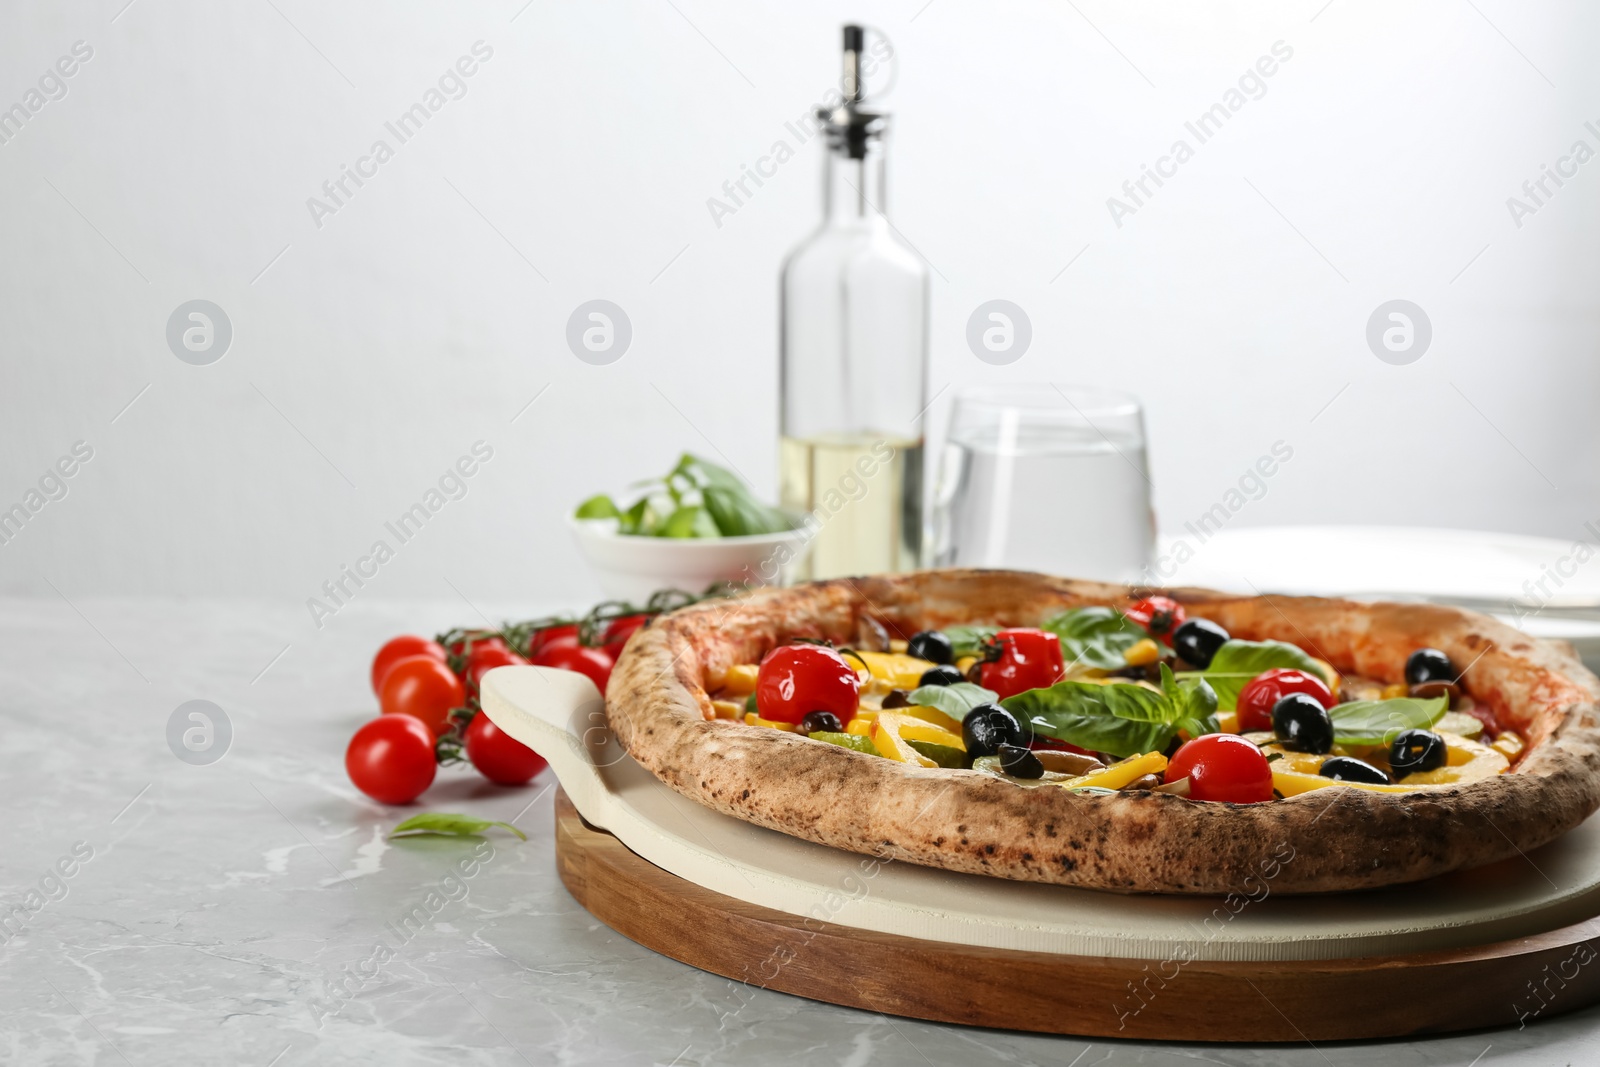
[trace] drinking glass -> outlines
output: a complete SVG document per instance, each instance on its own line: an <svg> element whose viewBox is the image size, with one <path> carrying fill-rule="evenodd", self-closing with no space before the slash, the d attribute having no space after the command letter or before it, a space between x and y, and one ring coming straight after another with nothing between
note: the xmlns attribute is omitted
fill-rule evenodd
<svg viewBox="0 0 1600 1067"><path fill-rule="evenodd" d="M973 387L957 395L936 485L931 518L934 565L1030 570L1065 576L1137 584L1146 581L1156 538L1142 412L1136 397L1115 391L1044 384Z"/></svg>

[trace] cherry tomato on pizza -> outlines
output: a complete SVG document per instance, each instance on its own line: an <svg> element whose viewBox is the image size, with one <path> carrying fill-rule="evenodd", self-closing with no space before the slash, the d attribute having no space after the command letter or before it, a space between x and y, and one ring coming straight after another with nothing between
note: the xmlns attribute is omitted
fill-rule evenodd
<svg viewBox="0 0 1600 1067"><path fill-rule="evenodd" d="M1325 681L1316 674L1292 668L1275 668L1263 672L1247 683L1241 691L1237 703L1238 722L1240 732L1273 730L1272 711L1279 699L1291 694L1303 694L1317 701L1325 710L1333 706L1334 698Z"/></svg>
<svg viewBox="0 0 1600 1067"><path fill-rule="evenodd" d="M1059 637L1049 632L1032 628L1013 628L999 631L994 637L990 653L994 658L985 660L980 666L980 685L997 693L1002 700L1031 689L1048 687L1060 680L1066 670Z"/></svg>
<svg viewBox="0 0 1600 1067"><path fill-rule="evenodd" d="M1187 619L1185 606L1170 597L1156 595L1143 598L1122 610L1123 615L1136 623L1162 642L1171 645L1171 633Z"/></svg>
<svg viewBox="0 0 1600 1067"><path fill-rule="evenodd" d="M1238 803L1257 803L1273 799L1271 766L1257 745L1236 734L1209 734L1187 742L1174 755L1165 772L1164 781L1169 785L1187 777L1190 784L1189 799Z"/></svg>
<svg viewBox="0 0 1600 1067"><path fill-rule="evenodd" d="M815 711L831 712L845 726L855 717L859 702L860 676L837 651L820 645L798 644L775 648L762 659L757 676L756 700L759 717L769 721L799 724L808 713Z"/></svg>

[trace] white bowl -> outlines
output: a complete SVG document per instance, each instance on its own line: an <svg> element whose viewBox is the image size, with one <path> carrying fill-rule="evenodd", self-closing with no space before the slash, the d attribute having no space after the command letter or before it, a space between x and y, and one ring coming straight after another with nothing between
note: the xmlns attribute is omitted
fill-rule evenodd
<svg viewBox="0 0 1600 1067"><path fill-rule="evenodd" d="M732 537L687 539L618 534L616 519L581 519L567 518L576 542L607 598L643 603L656 590L673 588L697 594L718 581L747 582L753 585L783 584L810 548L810 534L803 528L775 534Z"/></svg>

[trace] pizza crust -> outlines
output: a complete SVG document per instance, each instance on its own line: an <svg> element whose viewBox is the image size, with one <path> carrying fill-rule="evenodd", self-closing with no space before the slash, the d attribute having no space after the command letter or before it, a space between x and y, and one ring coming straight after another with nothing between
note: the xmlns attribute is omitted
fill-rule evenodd
<svg viewBox="0 0 1600 1067"><path fill-rule="evenodd" d="M1514 771L1492 779L1401 795L1334 787L1256 806L1206 803L1148 791L1096 797L1050 788L1024 788L980 772L919 768L774 730L713 718L708 694L734 664L758 661L770 648L799 636L847 642L863 613L901 635L967 621L1032 626L1067 608L1092 604L1121 605L1154 591L1005 571L948 570L824 582L695 605L659 618L634 636L614 669L606 695L609 720L623 748L671 788L724 813L794 836L851 851L961 872L1122 892L1223 894L1267 883L1273 893L1304 894L1382 887L1497 861L1545 844L1581 823L1600 803L1600 683L1565 645L1533 639L1493 619L1453 608L1292 597L1241 597L1200 589L1161 590L1243 639L1292 641L1345 672L1400 681L1406 656L1417 647L1438 647L1467 669L1462 686L1529 741Z"/></svg>

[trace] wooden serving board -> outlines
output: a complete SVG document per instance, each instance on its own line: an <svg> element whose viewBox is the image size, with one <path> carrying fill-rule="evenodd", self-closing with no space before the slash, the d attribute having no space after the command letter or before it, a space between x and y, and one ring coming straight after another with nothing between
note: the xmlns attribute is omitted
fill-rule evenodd
<svg viewBox="0 0 1600 1067"><path fill-rule="evenodd" d="M548 758L562 785L557 815L558 862L567 888L598 918L625 936L684 963L756 985L860 1008L946 1022L1094 1036L1201 1041L1292 1041L1377 1037L1523 1023L1600 1001L1600 966L1593 966L1600 922L1600 819L1526 856L1412 885L1356 894L1292 897L1270 893L1270 881L1226 898L1121 895L967 875L862 856L779 834L718 813L672 791L622 753L608 732L600 695L581 674L511 666L490 672L482 686L484 708L496 725Z"/></svg>
<svg viewBox="0 0 1600 1067"><path fill-rule="evenodd" d="M694 967L749 984L844 1006L946 1023L1094 1037L1217 1042L1294 1042L1388 1037L1522 1024L1600 1002L1600 967L1593 967L1600 917L1530 937L1469 948L1404 955L1304 961L1160 961L1019 951L937 942L846 927L738 901L677 877L639 857L612 835L586 824L564 792L556 797L556 846L560 878L575 898L604 924L637 943Z"/></svg>

